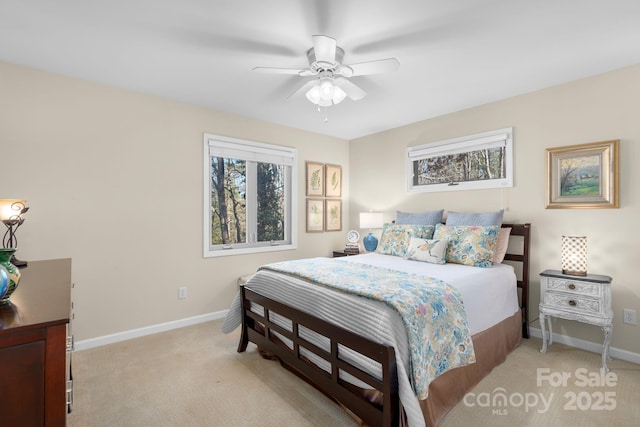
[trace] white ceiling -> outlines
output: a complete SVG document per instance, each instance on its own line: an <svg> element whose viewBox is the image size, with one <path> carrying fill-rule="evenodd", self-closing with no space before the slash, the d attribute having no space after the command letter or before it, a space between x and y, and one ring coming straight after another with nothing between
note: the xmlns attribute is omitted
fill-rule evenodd
<svg viewBox="0 0 640 427"><path fill-rule="evenodd" d="M640 0L273 0L0 0L0 60L190 103L323 134L351 139L440 115L619 68L640 63ZM360 101L347 100L327 110L328 122L304 96L287 99L307 78L289 75L261 74L251 70L255 66L293 68L307 67L305 52L312 46L311 35L331 35L345 51L345 64L395 57L402 63L397 73L355 77L351 80L369 93Z"/></svg>

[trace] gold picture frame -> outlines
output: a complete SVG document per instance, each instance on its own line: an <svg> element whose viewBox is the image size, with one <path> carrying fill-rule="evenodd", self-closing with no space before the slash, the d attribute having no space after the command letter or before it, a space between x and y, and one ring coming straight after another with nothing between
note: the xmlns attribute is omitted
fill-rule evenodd
<svg viewBox="0 0 640 427"><path fill-rule="evenodd" d="M306 232L324 232L324 199L316 199L310 198L306 200Z"/></svg>
<svg viewBox="0 0 640 427"><path fill-rule="evenodd" d="M546 194L546 209L583 208L619 208L619 174L618 170L619 158L619 140L612 140L599 142L551 148L546 149L546 167L547 171Z"/></svg>
<svg viewBox="0 0 640 427"><path fill-rule="evenodd" d="M342 231L342 200L325 199L325 231Z"/></svg>
<svg viewBox="0 0 640 427"><path fill-rule="evenodd" d="M325 167L325 197L341 197L342 177L342 167L338 165L326 164Z"/></svg>
<svg viewBox="0 0 640 427"><path fill-rule="evenodd" d="M320 163L308 161L306 163L306 196L316 197L324 197L324 165Z"/></svg>

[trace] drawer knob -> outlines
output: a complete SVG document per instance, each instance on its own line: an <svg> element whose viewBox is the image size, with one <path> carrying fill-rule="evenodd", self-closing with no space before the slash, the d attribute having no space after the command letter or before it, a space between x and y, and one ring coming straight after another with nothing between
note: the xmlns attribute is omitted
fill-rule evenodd
<svg viewBox="0 0 640 427"><path fill-rule="evenodd" d="M568 303L571 306L576 306L576 301L572 300L569 300Z"/></svg>
<svg viewBox="0 0 640 427"><path fill-rule="evenodd" d="M568 286L569 289L574 290L576 288L575 284L571 283Z"/></svg>

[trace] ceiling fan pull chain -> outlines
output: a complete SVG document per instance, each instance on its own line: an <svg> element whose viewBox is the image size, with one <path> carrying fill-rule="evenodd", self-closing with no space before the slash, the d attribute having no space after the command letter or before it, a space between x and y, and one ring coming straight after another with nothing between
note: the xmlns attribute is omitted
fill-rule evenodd
<svg viewBox="0 0 640 427"><path fill-rule="evenodd" d="M325 117L324 122L327 123L328 121L327 111L327 107L325 105Z"/></svg>

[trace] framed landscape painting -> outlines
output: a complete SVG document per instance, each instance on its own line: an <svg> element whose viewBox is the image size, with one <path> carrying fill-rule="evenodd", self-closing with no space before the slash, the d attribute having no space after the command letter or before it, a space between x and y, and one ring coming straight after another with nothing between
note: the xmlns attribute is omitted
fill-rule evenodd
<svg viewBox="0 0 640 427"><path fill-rule="evenodd" d="M618 191L618 162L619 140L599 142L546 149L547 158L546 208L619 208Z"/></svg>

